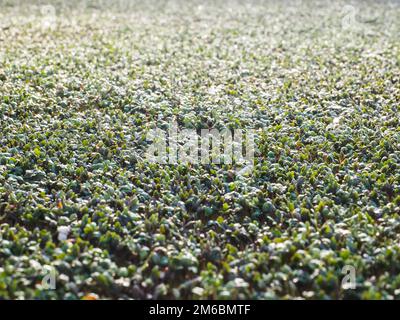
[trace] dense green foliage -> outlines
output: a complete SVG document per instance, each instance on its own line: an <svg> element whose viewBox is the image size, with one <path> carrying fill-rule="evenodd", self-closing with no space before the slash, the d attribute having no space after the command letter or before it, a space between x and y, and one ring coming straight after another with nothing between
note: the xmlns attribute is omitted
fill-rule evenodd
<svg viewBox="0 0 400 320"><path fill-rule="evenodd" d="M37 6L2 4L0 13L0 298L80 299L85 296L104 298L253 298L257 299L274 298L400 298L400 92L399 5L386 1L354 4L360 11L355 24L348 28L343 19L346 2L332 1L249 1L245 4L217 1L198 3L193 1L143 2L128 8L99 5L94 0L85 8L60 6L55 2L55 17L47 16ZM242 177L229 165L165 165L148 163L141 158L147 146L146 134L151 127L167 128L172 118L183 128L254 128L258 130L254 171ZM341 290L342 269L346 264L356 268L357 289ZM41 290L44 266L53 266L57 271L56 290ZM58 238L64 225L66 241Z"/></svg>

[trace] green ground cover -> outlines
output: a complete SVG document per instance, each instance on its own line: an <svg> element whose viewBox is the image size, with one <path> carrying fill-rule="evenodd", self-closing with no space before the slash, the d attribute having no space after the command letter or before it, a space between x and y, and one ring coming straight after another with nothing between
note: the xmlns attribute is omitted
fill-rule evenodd
<svg viewBox="0 0 400 320"><path fill-rule="evenodd" d="M400 48L400 8L397 2L295 1L199 2L174 0L112 5L96 0L64 6L60 0L37 5L0 0L0 298L63 299L99 298L256 299L279 298L330 299L334 298L389 299L400 298ZM146 162L141 156L148 145L146 134L152 128L167 128L173 118L181 128L250 128L258 130L254 167L250 174L240 176L232 165L166 165ZM357 287L353 290L342 290L343 267L347 265L355 268ZM56 270L56 290L45 290L41 282L49 267Z"/></svg>

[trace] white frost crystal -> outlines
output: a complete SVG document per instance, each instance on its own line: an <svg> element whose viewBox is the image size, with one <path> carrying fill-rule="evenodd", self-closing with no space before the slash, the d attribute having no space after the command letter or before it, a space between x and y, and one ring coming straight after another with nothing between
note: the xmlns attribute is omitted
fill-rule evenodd
<svg viewBox="0 0 400 320"><path fill-rule="evenodd" d="M68 235L70 231L70 227L68 226L61 226L57 228L58 234L58 240L61 241L67 240Z"/></svg>

